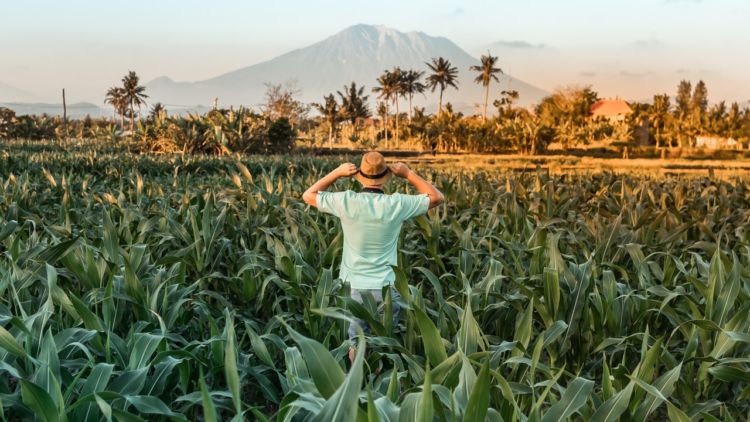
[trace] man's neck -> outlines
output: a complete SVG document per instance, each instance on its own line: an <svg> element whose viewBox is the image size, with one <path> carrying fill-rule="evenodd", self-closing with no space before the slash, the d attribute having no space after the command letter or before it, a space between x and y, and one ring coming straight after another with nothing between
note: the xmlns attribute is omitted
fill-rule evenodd
<svg viewBox="0 0 750 422"><path fill-rule="evenodd" d="M379 193L384 193L382 187L376 186L365 186L364 188L363 186L362 192Z"/></svg>

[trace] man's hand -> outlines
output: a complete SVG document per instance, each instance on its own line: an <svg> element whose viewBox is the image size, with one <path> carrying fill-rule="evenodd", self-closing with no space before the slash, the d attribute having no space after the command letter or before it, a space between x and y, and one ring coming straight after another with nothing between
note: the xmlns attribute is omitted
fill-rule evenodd
<svg viewBox="0 0 750 422"><path fill-rule="evenodd" d="M390 167L390 168L393 174L398 177L402 178L406 178L408 175L410 171L409 167L404 163L402 162L398 162L391 166Z"/></svg>
<svg viewBox="0 0 750 422"><path fill-rule="evenodd" d="M337 177L350 177L358 172L356 165L352 163L343 163L335 170Z"/></svg>

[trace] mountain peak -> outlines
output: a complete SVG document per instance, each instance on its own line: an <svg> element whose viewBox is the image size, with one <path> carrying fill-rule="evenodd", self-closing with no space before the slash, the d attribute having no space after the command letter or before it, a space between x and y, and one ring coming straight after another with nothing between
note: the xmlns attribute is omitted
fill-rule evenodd
<svg viewBox="0 0 750 422"><path fill-rule="evenodd" d="M446 90L444 101L451 101L457 107L469 112L473 111L473 104L481 100L482 88L473 82L474 74L468 70L470 66L479 64L479 60L466 52L448 38L432 36L419 31L403 32L387 26L360 23L346 28L322 40L307 46L293 50L268 61L243 68L206 80L192 83L184 82L172 82L164 77L147 84L152 100L178 104L193 104L204 103L217 96L221 104L242 104L254 106L262 101L266 83L281 84L294 81L301 92L300 99L304 101L315 101L353 81L369 91L382 71L398 66L404 69L427 70L425 63L436 57L446 57L459 71L459 90ZM513 78L513 88L521 93L520 104L528 104L537 101L544 95L544 91ZM414 97L414 105L433 105L437 101L430 95ZM499 89L506 89L511 83L508 75L502 75Z"/></svg>

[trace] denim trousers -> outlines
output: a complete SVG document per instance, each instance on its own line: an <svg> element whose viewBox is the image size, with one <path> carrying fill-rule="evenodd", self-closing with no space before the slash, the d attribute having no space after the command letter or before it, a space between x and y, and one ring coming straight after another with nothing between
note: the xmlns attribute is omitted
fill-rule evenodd
<svg viewBox="0 0 750 422"><path fill-rule="evenodd" d="M355 301L361 304L363 303L362 295L366 293L371 294L373 298L378 305L378 311L379 317L384 311L384 303L382 291L381 289L357 289L351 288L351 298ZM392 285L388 289L391 295L393 323L394 328L397 324L401 308L398 302L401 297L397 290ZM363 332L367 333L369 328L366 322L360 319L355 318L355 320L350 324L347 332L350 340L357 336L357 328L361 327Z"/></svg>

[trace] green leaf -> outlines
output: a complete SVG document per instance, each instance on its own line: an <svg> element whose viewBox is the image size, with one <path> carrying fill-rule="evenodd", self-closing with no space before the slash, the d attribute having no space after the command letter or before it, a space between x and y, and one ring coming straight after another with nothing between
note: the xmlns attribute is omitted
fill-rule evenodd
<svg viewBox="0 0 750 422"><path fill-rule="evenodd" d="M199 372L199 382L201 393L201 398L203 409L203 415L205 422L218 422L218 417L216 409L212 399L208 391L204 378L202 368L201 368Z"/></svg>
<svg viewBox="0 0 750 422"><path fill-rule="evenodd" d="M122 395L135 395L140 393L145 383L149 368L145 367L134 371L125 371L112 381L109 390L119 393Z"/></svg>
<svg viewBox="0 0 750 422"><path fill-rule="evenodd" d="M580 408L585 404L594 386L594 382L580 377L574 379L568 386L558 402L551 406L544 416L541 422L563 421L570 417Z"/></svg>
<svg viewBox="0 0 750 422"><path fill-rule="evenodd" d="M668 416L671 422L692 422L691 418L681 410L673 405L667 401L668 411Z"/></svg>
<svg viewBox="0 0 750 422"><path fill-rule="evenodd" d="M473 386L466 408L464 415L463 420L467 422L474 421L484 421L488 410L490 399L490 381L489 358L485 360Z"/></svg>
<svg viewBox="0 0 750 422"><path fill-rule="evenodd" d="M272 368L276 367L266 346L262 339L252 328L249 324L245 324L246 331L250 337L251 345L255 353L261 361L267 365Z"/></svg>
<svg viewBox="0 0 750 422"><path fill-rule="evenodd" d="M380 422L380 418L377 409L376 405L373 399L371 390L368 385L367 392L367 422Z"/></svg>
<svg viewBox="0 0 750 422"><path fill-rule="evenodd" d="M551 268L545 267L543 276L544 286L544 296L545 302L549 308L550 316L554 319L558 317L557 313L559 308L560 296L559 273L557 270Z"/></svg>
<svg viewBox="0 0 750 422"><path fill-rule="evenodd" d="M114 365L105 363L98 363L93 367L80 391L79 397L87 396L91 394L100 392L105 390L112 373ZM79 420L91 420L96 418L96 408L93 403L89 403L81 409L76 409L74 415L74 419ZM103 414L102 406L98 401L104 400L97 396L96 401L99 408ZM111 419L111 408L109 412L108 420Z"/></svg>
<svg viewBox="0 0 750 422"><path fill-rule="evenodd" d="M459 373L459 380L458 384L453 392L453 397L460 411L464 412L468 404L473 389L477 379L477 376L469 359L463 354L459 352L461 361L461 369Z"/></svg>
<svg viewBox="0 0 750 422"><path fill-rule="evenodd" d="M108 422L112 420L112 410L110 405L103 399L97 394L95 397L96 404L101 412L105 417ZM89 419L79 419L82 420L91 420Z"/></svg>
<svg viewBox="0 0 750 422"><path fill-rule="evenodd" d="M636 412L633 419L635 421L646 421L648 416L657 408L659 407L664 400L662 397L667 398L672 394L675 388L675 384L679 379L682 365L681 363L658 378L653 385L653 387L659 394L645 390L650 393L648 397L646 397Z"/></svg>
<svg viewBox="0 0 750 422"><path fill-rule="evenodd" d="M633 390L635 383L631 380L624 389L619 392L599 406L591 418L591 422L609 422L616 421L627 409Z"/></svg>
<svg viewBox="0 0 750 422"><path fill-rule="evenodd" d="M350 370L343 382L336 391L325 403L322 409L313 419L313 421L328 422L347 422L356 420L359 407L359 395L361 388L363 377L363 365L365 349L365 345L364 334L360 333L356 355L354 361Z"/></svg>
<svg viewBox="0 0 750 422"><path fill-rule="evenodd" d="M570 349L570 339L578 330L578 325L585 303L590 283L591 276L590 275L591 259L585 263L577 267L576 274L579 278L572 293L571 297L572 305L568 317L568 328L564 337L559 354L562 355Z"/></svg>
<svg viewBox="0 0 750 422"><path fill-rule="evenodd" d="M232 398L234 405L235 417L242 417L242 403L240 393L240 377L237 365L236 346L234 326L232 318L228 310L225 312L226 318L226 342L224 362L226 382L232 394Z"/></svg>
<svg viewBox="0 0 750 422"><path fill-rule="evenodd" d="M434 409L433 410L432 387L429 362L425 371L425 376L421 394L417 409L416 418L415 422L432 422Z"/></svg>
<svg viewBox="0 0 750 422"><path fill-rule="evenodd" d="M559 320L553 323L548 329L544 331L543 335L544 335L543 347L546 348L548 347L566 331L568 327L565 321Z"/></svg>
<svg viewBox="0 0 750 422"><path fill-rule="evenodd" d="M163 336L146 333L138 333L134 335L134 343L132 347L127 369L132 370L137 370L149 366L149 362L151 357L161 342L164 338Z"/></svg>
<svg viewBox="0 0 750 422"><path fill-rule="evenodd" d="M125 396L126 401L133 405L140 413L146 414L166 416L174 419L185 420L184 416L171 410L163 401L156 397L150 396Z"/></svg>
<svg viewBox="0 0 750 422"><path fill-rule="evenodd" d="M514 341L516 341L523 346L524 349L528 347L531 338L532 332L533 311L534 305L534 297L531 297L531 299L527 305L526 311L521 315L516 324L514 337ZM520 350L517 350L513 353L517 355L522 353Z"/></svg>
<svg viewBox="0 0 750 422"><path fill-rule="evenodd" d="M22 399L23 403L33 410L36 415L43 421L48 422L65 420L60 418L58 411L52 398L45 390L35 384L21 378L20 382Z"/></svg>
<svg viewBox="0 0 750 422"><path fill-rule="evenodd" d="M486 347L480 328L474 317L469 293L466 299L462 314L460 327L456 335L456 339L459 349L465 353L470 355L476 352L478 347L484 350Z"/></svg>
<svg viewBox="0 0 750 422"><path fill-rule="evenodd" d="M83 322L85 327L90 330L94 330L100 332L105 331L102 323L100 319L92 312L89 309L80 299L71 292L68 292L68 296L73 306L77 313L80 317Z"/></svg>
<svg viewBox="0 0 750 422"><path fill-rule="evenodd" d="M432 365L437 365L443 362L447 357L447 353L438 329L425 313L424 311L417 306L414 306L414 310L418 327L422 336L422 339L425 353Z"/></svg>
<svg viewBox="0 0 750 422"><path fill-rule="evenodd" d="M741 369L730 366L724 365L715 366L708 369L708 372L715 378L725 382L734 383L744 382L746 383L750 382L750 373L746 370Z"/></svg>
<svg viewBox="0 0 750 422"><path fill-rule="evenodd" d="M27 353L10 333L4 327L0 326L0 348L4 349L8 352L18 357L26 357Z"/></svg>
<svg viewBox="0 0 750 422"><path fill-rule="evenodd" d="M398 377L398 372L396 367L391 370L391 375L387 391L386 396L391 402L397 403L400 392L400 387Z"/></svg>
<svg viewBox="0 0 750 422"><path fill-rule="evenodd" d="M290 327L282 320L282 322L287 328L292 338L300 347L302 356L304 356L308 371L315 385L323 398L328 399L333 395L344 380L345 376L341 367L336 361L328 350L321 344L302 335Z"/></svg>

